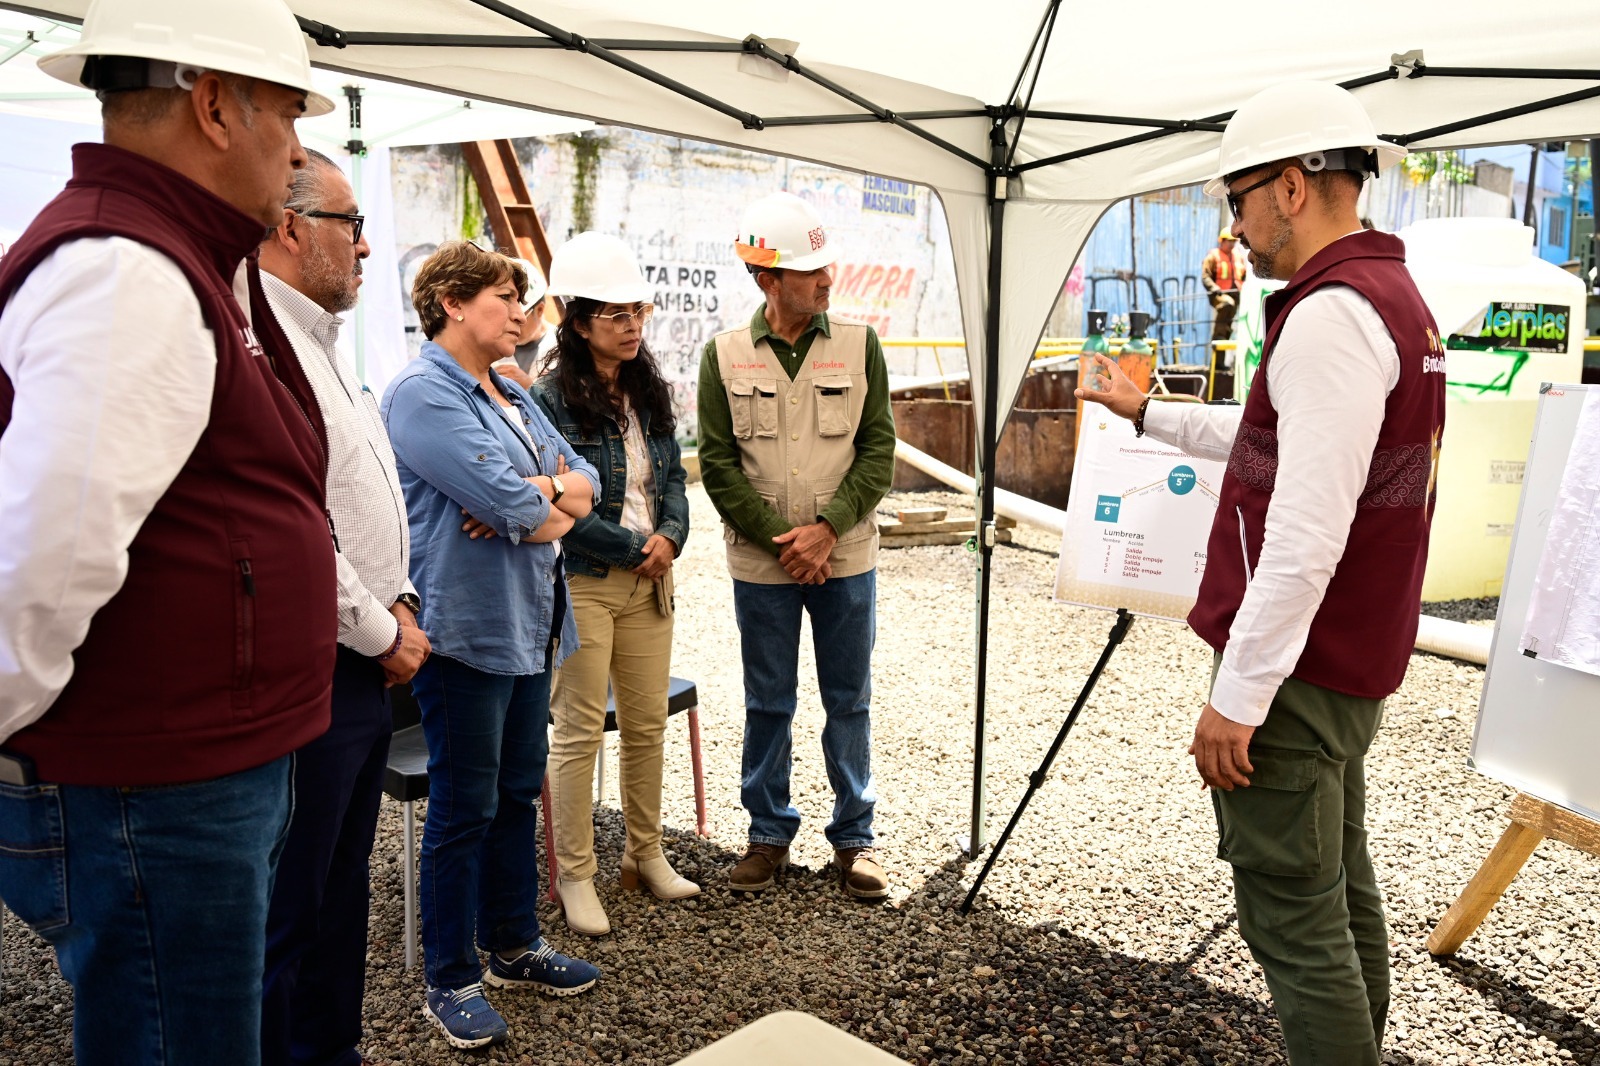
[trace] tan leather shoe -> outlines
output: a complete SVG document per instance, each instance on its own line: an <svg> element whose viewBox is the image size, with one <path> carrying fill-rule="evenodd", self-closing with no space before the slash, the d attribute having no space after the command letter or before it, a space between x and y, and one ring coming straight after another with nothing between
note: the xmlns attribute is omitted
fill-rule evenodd
<svg viewBox="0 0 1600 1066"><path fill-rule="evenodd" d="M850 895L859 899L882 899L888 895L888 878L872 847L839 849L835 853L834 864L839 872L841 884Z"/></svg>
<svg viewBox="0 0 1600 1066"><path fill-rule="evenodd" d="M568 926L575 933L593 937L604 936L610 932L609 922L597 895L592 877L580 880L571 880L561 877L558 881L558 898Z"/></svg>
<svg viewBox="0 0 1600 1066"><path fill-rule="evenodd" d="M687 898L697 895L702 891L699 885L678 875L664 856L659 854L651 859L637 860L625 851L621 861L620 884L626 891L648 891L659 899L672 900Z"/></svg>
<svg viewBox="0 0 1600 1066"><path fill-rule="evenodd" d="M730 890L744 892L760 891L772 887L778 873L789 865L789 847L751 842L746 853L730 871L728 880Z"/></svg>

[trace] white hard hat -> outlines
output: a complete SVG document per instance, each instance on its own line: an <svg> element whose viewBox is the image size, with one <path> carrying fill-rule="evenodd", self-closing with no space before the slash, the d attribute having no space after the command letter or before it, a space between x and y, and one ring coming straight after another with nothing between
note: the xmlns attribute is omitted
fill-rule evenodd
<svg viewBox="0 0 1600 1066"><path fill-rule="evenodd" d="M166 80L143 81L143 72L127 88L166 84L188 89L199 73L210 70L259 79L306 93L306 118L332 112L333 102L313 89L305 38L295 18L283 0L177 0L91 0L78 43L38 60L40 69L62 81L99 90L109 88L93 71L84 79L87 59L113 56L148 61L150 69L166 63L177 67Z"/></svg>
<svg viewBox="0 0 1600 1066"><path fill-rule="evenodd" d="M650 301L652 290L642 275L635 255L622 238L588 230L574 237L555 252L552 258L547 294L553 296L589 298L605 303L623 304Z"/></svg>
<svg viewBox="0 0 1600 1066"><path fill-rule="evenodd" d="M1236 111L1223 133L1216 174L1203 188L1206 196L1225 198L1228 178L1281 159L1301 158L1308 170L1343 169L1372 174L1401 160L1407 149L1379 138L1369 115L1352 93L1337 85L1324 82L1292 82L1272 86L1256 94Z"/></svg>
<svg viewBox="0 0 1600 1066"><path fill-rule="evenodd" d="M830 243L820 218L808 202L790 193L778 192L758 200L747 208L742 218L740 231L735 243L735 250L741 260L750 266L807 271L830 265L837 260L837 248Z"/></svg>
<svg viewBox="0 0 1600 1066"><path fill-rule="evenodd" d="M541 271L534 263L522 258L512 257L512 261L522 267L526 277L526 288L522 300L523 311L529 311L546 296L548 291L546 281Z"/></svg>

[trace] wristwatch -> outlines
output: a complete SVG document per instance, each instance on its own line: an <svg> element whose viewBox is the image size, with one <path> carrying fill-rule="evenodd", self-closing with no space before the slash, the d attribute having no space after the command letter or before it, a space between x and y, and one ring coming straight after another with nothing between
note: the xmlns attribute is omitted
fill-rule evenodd
<svg viewBox="0 0 1600 1066"><path fill-rule="evenodd" d="M550 475L552 483L552 503L558 503L564 495L566 490L558 475Z"/></svg>
<svg viewBox="0 0 1600 1066"><path fill-rule="evenodd" d="M420 616L421 602L419 597L413 593L403 592L397 598L395 602L403 605L411 611L414 617Z"/></svg>

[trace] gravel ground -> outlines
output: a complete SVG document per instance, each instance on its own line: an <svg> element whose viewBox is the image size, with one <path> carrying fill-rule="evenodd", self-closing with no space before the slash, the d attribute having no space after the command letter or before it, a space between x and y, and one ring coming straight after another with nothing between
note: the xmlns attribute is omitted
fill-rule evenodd
<svg viewBox="0 0 1600 1066"><path fill-rule="evenodd" d="M976 871L955 850L969 807L974 576L970 555L959 547L899 549L880 556L875 692L877 827L894 887L886 904L860 905L842 896L822 870L831 855L821 834L831 803L816 737L821 726L809 645L801 652L802 708L796 727L795 799L805 818L787 881L754 899L728 893L722 879L747 829L737 799L742 707L736 631L714 514L699 486L691 487L695 534L679 567L675 672L699 682L712 837L696 839L685 723L668 728L668 854L681 872L707 886L701 898L672 905L621 892L614 879L623 839L613 776L597 816L603 899L616 932L594 943L569 933L555 909L543 911L551 940L605 968L600 986L575 1000L495 995L514 1036L478 1060L523 1063L671 1063L766 1012L804 1009L908 1061L1038 1063L1284 1063L1284 1052L1263 982L1236 931L1226 867L1214 858L1214 817L1183 753L1205 690L1210 652L1180 625L1138 620L968 917L956 909ZM1512 792L1466 767L1482 670L1418 653L1369 759L1370 832L1389 908L1395 985L1385 1061L1404 1064L1594 1063L1600 1053L1600 904L1596 860L1560 844L1543 844L1484 925L1454 960L1430 959L1424 939L1504 828ZM1105 641L1113 616L1050 603L1055 547L1048 536L1025 529L995 556L990 695L990 833L998 836ZM460 1059L420 1017L421 972L403 970L399 807L387 801L374 856L366 1053L380 1063L454 1063ZM4 949L5 985L0 1005L0 1066L70 1062L70 996L46 947L11 919ZM884 504L943 504L961 512L965 497L921 493ZM1459 618L1493 617L1468 604Z"/></svg>

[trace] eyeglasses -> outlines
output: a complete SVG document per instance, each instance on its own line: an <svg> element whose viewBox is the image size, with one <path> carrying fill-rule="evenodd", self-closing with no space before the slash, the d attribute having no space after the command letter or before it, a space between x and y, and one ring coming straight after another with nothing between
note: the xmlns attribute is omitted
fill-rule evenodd
<svg viewBox="0 0 1600 1066"><path fill-rule="evenodd" d="M637 320L640 330L648 323L654 312L654 305L650 303L643 303L637 311L621 311L606 315L594 315L590 317L594 320L609 321L617 333L625 332L633 321Z"/></svg>
<svg viewBox="0 0 1600 1066"><path fill-rule="evenodd" d="M335 219L349 222L352 226L352 244L359 243L363 231L365 218L360 214L333 212L318 210L307 210L299 213L306 217Z"/></svg>
<svg viewBox="0 0 1600 1066"><path fill-rule="evenodd" d="M1276 171L1261 180L1235 192L1229 192L1226 197L1226 203L1234 219L1240 218L1243 197L1249 193L1265 186L1275 181L1282 176L1287 168Z"/></svg>

